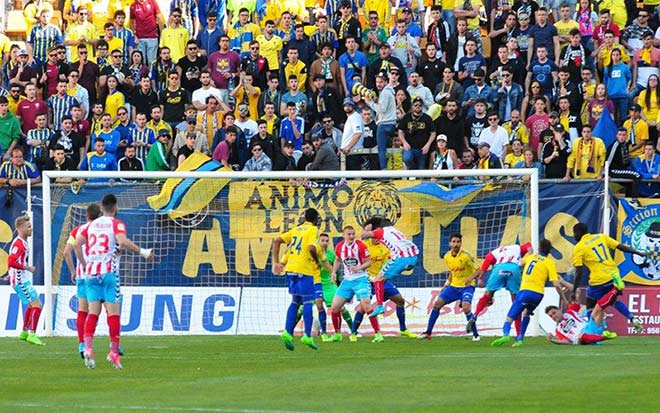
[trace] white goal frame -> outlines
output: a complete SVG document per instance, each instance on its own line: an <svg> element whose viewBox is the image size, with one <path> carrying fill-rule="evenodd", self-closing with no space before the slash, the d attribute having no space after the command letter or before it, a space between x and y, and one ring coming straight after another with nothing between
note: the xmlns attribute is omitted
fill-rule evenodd
<svg viewBox="0 0 660 413"><path fill-rule="evenodd" d="M266 179L277 180L302 179L369 179L450 178L458 176L465 177L477 177L486 175L492 177L515 177L528 176L530 188L530 214L531 242L535 250L538 246L539 240L539 176L537 168L522 168L520 169L492 169L446 170L350 171L280 171L258 172L209 172L187 171L164 171L160 172L148 171L135 172L127 171L98 172L94 171L43 171L42 176L43 204L43 243L44 247L43 258L44 284L45 290L44 309L45 335L50 337L53 333L53 309L52 296L53 292L52 277L52 253L51 246L52 242L51 223L51 182L58 178L88 179L92 178L131 179L203 178L239 180L262 180Z"/></svg>

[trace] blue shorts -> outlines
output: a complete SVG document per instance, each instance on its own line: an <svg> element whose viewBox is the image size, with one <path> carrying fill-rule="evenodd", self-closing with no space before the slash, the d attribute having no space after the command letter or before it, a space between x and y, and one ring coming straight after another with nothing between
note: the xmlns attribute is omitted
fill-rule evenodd
<svg viewBox="0 0 660 413"><path fill-rule="evenodd" d="M613 282L611 281L606 283L597 285L589 285L586 292L587 297L597 301L610 291L613 287Z"/></svg>
<svg viewBox="0 0 660 413"><path fill-rule="evenodd" d="M358 300L367 299L371 297L371 288L370 283L368 277L364 276L354 280L342 280L340 285L337 290L335 295L343 298L349 301L355 296Z"/></svg>
<svg viewBox="0 0 660 413"><path fill-rule="evenodd" d="M77 278L76 281L76 297L79 299L87 299L87 294L86 283L85 279L81 278Z"/></svg>
<svg viewBox="0 0 660 413"><path fill-rule="evenodd" d="M486 287L486 291L491 292L497 291L505 287L511 294L517 294L520 288L521 280L521 269L519 265L511 263L504 263L502 264L498 264L494 266L490 274Z"/></svg>
<svg viewBox="0 0 660 413"><path fill-rule="evenodd" d="M418 256L411 257L402 257L394 259L391 259L386 262L381 270L381 273L385 279L391 279L399 275L404 271L414 268L418 260Z"/></svg>
<svg viewBox="0 0 660 413"><path fill-rule="evenodd" d="M294 296L299 296L305 302L313 300L315 292L314 284L314 280L312 276L295 273L287 273L286 276L287 276L289 293Z"/></svg>
<svg viewBox="0 0 660 413"><path fill-rule="evenodd" d="M599 326L594 322L592 318L590 318L586 326L582 329L582 334L596 334L601 335L605 329L606 327L604 319L603 321L603 325Z"/></svg>
<svg viewBox="0 0 660 413"><path fill-rule="evenodd" d="M515 299L511 306L507 315L507 317L514 320L518 318L522 313L524 309L527 309L528 315L532 316L533 312L538 306L541 302L543 298L543 294L536 292L528 290L522 290L517 293Z"/></svg>
<svg viewBox="0 0 660 413"><path fill-rule="evenodd" d="M475 288L474 286L464 287L461 288L452 286L446 286L442 291L440 295L440 299L444 301L445 305L453 302L459 300L463 302L471 303L474 295Z"/></svg>
<svg viewBox="0 0 660 413"><path fill-rule="evenodd" d="M313 294L314 300L319 299L323 300L323 287L321 283L314 283L314 296Z"/></svg>
<svg viewBox="0 0 660 413"><path fill-rule="evenodd" d="M16 292L22 303L26 305L38 299L38 294L33 286L31 281L24 281L26 282L18 283L12 287Z"/></svg>
<svg viewBox="0 0 660 413"><path fill-rule="evenodd" d="M120 288L117 276L113 273L107 273L97 277L90 277L85 280L86 295L89 302L100 301L112 304L119 303L120 295Z"/></svg>
<svg viewBox="0 0 660 413"><path fill-rule="evenodd" d="M383 282L384 292L384 301L390 300L389 299L394 296L399 295L400 295L400 291L398 289L391 281L387 280ZM375 290L373 284L371 284L371 296L375 295Z"/></svg>

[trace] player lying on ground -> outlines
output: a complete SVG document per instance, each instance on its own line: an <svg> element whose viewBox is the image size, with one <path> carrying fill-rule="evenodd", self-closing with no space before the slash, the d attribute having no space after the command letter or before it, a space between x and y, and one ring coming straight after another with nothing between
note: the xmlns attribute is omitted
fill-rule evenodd
<svg viewBox="0 0 660 413"><path fill-rule="evenodd" d="M579 314L580 305L576 303L569 304L568 310L564 313L556 306L546 306L545 313L558 324L554 334L548 334L547 339L555 344L564 344L583 345L600 343L605 340L617 338L616 332L602 331L602 334L599 333L600 329L593 320L589 320Z"/></svg>
<svg viewBox="0 0 660 413"><path fill-rule="evenodd" d="M615 249L644 257L649 253L645 251L640 251L623 244L604 234L589 234L587 224L579 223L573 227L574 238L576 242L573 252L573 264L576 269L572 299L575 299L575 291L578 287L584 273L584 266L589 270L589 285L587 289L587 309L594 309L595 313L592 317L597 324L601 323L604 311L608 306L613 305L634 327L638 334L642 329L641 324L629 310L625 304L616 298L622 294L625 286L610 250Z"/></svg>
<svg viewBox="0 0 660 413"><path fill-rule="evenodd" d="M341 328L341 311L345 304L355 296L364 310L369 314L373 311L371 304L371 287L366 269L372 264L367 247L361 240L355 239L355 229L351 226L346 226L343 230L343 240L338 243L335 249L336 259L333 266L332 278L335 282L340 263L343 267L343 277L332 303L332 319L335 332L332 338L333 341L342 341ZM383 341L377 317L371 317L370 320L375 333L373 342L379 342Z"/></svg>
<svg viewBox="0 0 660 413"><path fill-rule="evenodd" d="M516 244L507 246L503 246L496 249L487 254L481 267L471 278L478 278L481 285L482 283L482 277L489 268L493 265L486 287L486 291L477 304L475 316L468 321L466 328L466 332L470 332L477 319L486 307L492 305L494 301L494 293L502 288L506 288L510 293L513 302L520 288L521 278L521 271L522 257L533 248L529 242L521 245ZM516 325L517 332L520 333L521 328L520 323L520 318L514 320Z"/></svg>
<svg viewBox="0 0 660 413"><path fill-rule="evenodd" d="M85 270L84 266L79 262L75 266L73 259L73 252L76 242L77 235L80 230L87 227L89 223L98 218L101 214L100 208L97 204L93 203L87 207L86 212L87 223L74 227L71 232L63 253L65 261L71 275L71 281L76 287L76 294L78 305L76 328L78 336L78 340L80 356L84 359L84 327L88 312L88 303L85 285L86 281ZM86 258L87 252L85 248L81 251Z"/></svg>
<svg viewBox="0 0 660 413"><path fill-rule="evenodd" d="M550 255L552 248L551 242L546 239L542 239L539 244L539 253L527 254L523 259L523 267L521 287L510 308L503 329L503 336L491 342L491 346L500 346L510 341L511 323L522 315L521 328L513 346L517 347L521 346L530 321L530 317L543 299L546 281L551 280L562 301L567 302L553 259Z"/></svg>
<svg viewBox="0 0 660 413"><path fill-rule="evenodd" d="M398 289L390 280L384 282L384 301L392 301L396 306L396 313L399 323L400 335L409 338L415 338L418 336L407 329L405 318L405 300ZM368 249L370 258L373 263L366 269L370 277L376 277L380 272L382 267L389 258L389 250L379 241L375 239L369 239L364 242ZM358 337L357 334L359 327L363 319L364 312L360 304L358 305L349 338L350 342L357 342ZM371 284L371 294L375 295L373 284Z"/></svg>
<svg viewBox="0 0 660 413"><path fill-rule="evenodd" d="M314 285L314 275L318 270L318 263L319 259L317 252L319 212L313 208L308 208L304 214L304 222L276 238L273 243L272 255L273 274L281 274L285 269L289 292L292 297L292 301L287 311L284 331L282 332L281 339L287 349L292 351L296 348L293 343L293 334L299 309L302 305L303 313L303 319L305 335L300 339L302 343L313 349L319 349L311 336L313 319ZM282 244L287 244L286 255L287 253L286 266L280 261L280 248Z"/></svg>
<svg viewBox="0 0 660 413"><path fill-rule="evenodd" d="M32 225L28 216L25 215L15 218L15 228L17 232L17 237L12 241L7 261L10 284L16 292L23 305L27 307L23 319L23 327L19 337L20 339L36 345L45 345L36 334L42 307L40 299L32 283L35 267L28 264L30 252L29 248L28 239L32 234Z"/></svg>
<svg viewBox="0 0 660 413"><path fill-rule="evenodd" d="M103 215L82 229L77 235L74 249L78 261L85 267L86 279L86 292L89 305L89 311L85 322L84 337L85 348L84 352L85 366L92 369L96 366L94 357L93 344L94 336L102 306L106 309L111 347L106 359L117 369L122 369L121 358L119 352L120 330L119 302L120 298L120 285L119 268L120 254L123 249L139 255L148 260L153 260L153 253L151 249L142 249L131 241L127 236L126 224L116 218L117 210L117 200L114 195L108 194L103 197L101 204ZM87 250L87 255L83 254L83 247Z"/></svg>
<svg viewBox="0 0 660 413"><path fill-rule="evenodd" d="M384 301L384 280L390 280L399 275L404 271L412 269L417 264L419 252L418 247L401 232L394 227L391 221L385 218L376 216L369 219L365 224L361 237L364 240L371 238L378 240L384 244L388 249L390 253L390 257L381 270L379 274L373 282L376 296L376 307L369 317L375 317L384 311L383 303Z"/></svg>
<svg viewBox="0 0 660 413"><path fill-rule="evenodd" d="M471 311L471 304L475 289L475 282L472 276L477 267L475 259L468 253L462 250L462 234L458 233L452 233L449 240L450 250L443 256L449 270L449 276L438 297L429 316L427 327L425 332L419 335L419 339L431 339L434 326L439 316L440 310L443 306L447 305L459 300L463 312L469 322L475 318ZM479 341L480 337L475 323L473 322L470 329L473 335L473 341Z"/></svg>

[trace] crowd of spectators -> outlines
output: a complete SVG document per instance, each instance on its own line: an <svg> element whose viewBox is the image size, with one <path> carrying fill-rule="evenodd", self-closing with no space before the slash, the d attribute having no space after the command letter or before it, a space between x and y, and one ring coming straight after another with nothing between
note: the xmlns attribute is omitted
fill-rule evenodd
<svg viewBox="0 0 660 413"><path fill-rule="evenodd" d="M340 170L342 158L346 169L444 169L537 168L543 177L561 179L602 178L605 161L609 161L612 176L632 179L628 195L655 196L660 190L656 183L639 183L640 179L656 179L660 173L658 130L660 119L660 35L657 0L645 0L642 7L628 0L573 1L495 0L487 4L480 0L407 1L403 0L327 0L322 4L301 0L171 0L167 11L154 0L65 0L62 25L52 23L53 5L46 0L31 0L23 6L27 25L25 43L12 43L4 34L0 39L3 65L0 95L0 184L19 185L28 179L38 180L42 169L123 170L173 171L193 153L202 152L235 171ZM608 147L592 130L606 112L618 129L616 141Z"/></svg>

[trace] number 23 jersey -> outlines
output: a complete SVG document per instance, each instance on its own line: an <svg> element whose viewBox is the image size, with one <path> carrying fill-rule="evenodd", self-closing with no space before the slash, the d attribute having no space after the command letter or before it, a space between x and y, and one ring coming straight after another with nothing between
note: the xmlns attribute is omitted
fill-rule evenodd
<svg viewBox="0 0 660 413"><path fill-rule="evenodd" d="M91 277L109 273L117 273L119 265L120 248L117 242L116 236L120 234L126 235L126 227L123 222L113 217L103 216L90 223L87 227L82 229L81 233L87 240L87 265L86 270L87 276Z"/></svg>

